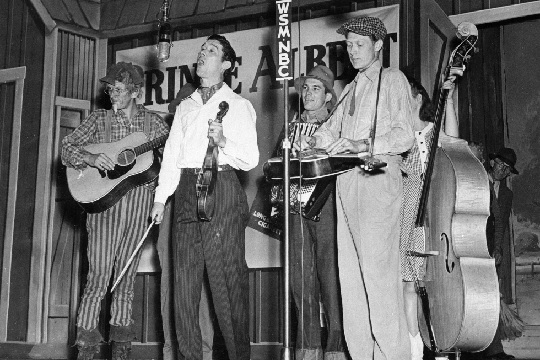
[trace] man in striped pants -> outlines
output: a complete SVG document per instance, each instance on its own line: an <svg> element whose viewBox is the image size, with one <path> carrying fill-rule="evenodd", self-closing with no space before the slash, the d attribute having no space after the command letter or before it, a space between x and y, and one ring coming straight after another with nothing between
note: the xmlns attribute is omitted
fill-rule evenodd
<svg viewBox="0 0 540 360"><path fill-rule="evenodd" d="M170 135L165 146L163 161L151 215L158 223L162 221L166 201L176 190L174 235L173 240L175 316L179 350L186 360L201 360L203 356L199 320L199 305L205 270L208 276L212 301L230 360L250 360L248 274L245 258L245 228L250 214L246 196L234 170L248 171L257 165L259 156L256 128L256 114L250 102L235 93L223 80L234 68L236 56L231 44L221 35L212 35L202 45L197 58L197 73L201 82L199 88L180 102L177 108ZM197 183L209 144L209 137L218 148L216 183L212 194L214 206L212 219L204 220L198 211ZM221 121L215 121L223 106L229 106Z"/></svg>
<svg viewBox="0 0 540 360"><path fill-rule="evenodd" d="M77 332L78 360L90 360L98 350L102 337L97 328L99 320L101 300L105 297L114 267L115 279L124 267L134 251L147 226L153 191L152 186L144 185L133 188L111 207L102 212L88 214L87 219L88 243L87 251L88 263L87 281L79 307L77 322ZM102 171L114 170L115 162L104 153L91 153L83 148L89 144L116 142L135 132L144 132L149 140L168 134L168 126L158 115L146 111L144 107L136 103L136 99L141 98L141 88L144 78L142 68L130 63L121 62L111 66L104 78L99 80L105 84L105 92L110 96L114 111L100 109L95 111L62 141L62 164L82 171L90 171L89 167ZM137 267L140 254L133 261L115 290L112 297L109 341L112 342L112 360L123 360L128 358L131 347L131 341L135 339L132 314L133 290Z"/></svg>

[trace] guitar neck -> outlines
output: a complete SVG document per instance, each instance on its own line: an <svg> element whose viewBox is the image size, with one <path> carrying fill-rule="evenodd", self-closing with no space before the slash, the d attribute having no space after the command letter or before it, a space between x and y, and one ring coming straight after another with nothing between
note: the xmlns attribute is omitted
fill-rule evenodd
<svg viewBox="0 0 540 360"><path fill-rule="evenodd" d="M134 148L134 152L135 152L137 156L153 149L159 147L165 143L169 135L167 134L140 145Z"/></svg>

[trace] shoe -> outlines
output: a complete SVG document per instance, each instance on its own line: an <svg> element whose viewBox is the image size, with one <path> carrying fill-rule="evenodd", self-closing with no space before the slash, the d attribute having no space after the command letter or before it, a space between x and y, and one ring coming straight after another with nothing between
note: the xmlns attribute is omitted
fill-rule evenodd
<svg viewBox="0 0 540 360"><path fill-rule="evenodd" d="M340 351L335 351L331 352L325 352L324 355L324 360L347 360L347 357L344 352Z"/></svg>
<svg viewBox="0 0 540 360"><path fill-rule="evenodd" d="M87 346L79 347L78 350L77 360L91 360L93 359L95 354L99 351L99 349L98 345L94 345L92 346Z"/></svg>
<svg viewBox="0 0 540 360"><path fill-rule="evenodd" d="M507 354L503 352L502 352L486 357L486 359L491 360L508 360L515 359L515 357L513 355Z"/></svg>
<svg viewBox="0 0 540 360"><path fill-rule="evenodd" d="M88 330L78 327L77 330L77 338L75 342L75 346L77 346L78 350L77 360L92 360L94 356L99 350L99 344L102 340L101 335L97 329Z"/></svg>
<svg viewBox="0 0 540 360"><path fill-rule="evenodd" d="M118 342L114 341L112 344L112 360L126 360L130 359L129 354L130 356L131 348L131 342Z"/></svg>

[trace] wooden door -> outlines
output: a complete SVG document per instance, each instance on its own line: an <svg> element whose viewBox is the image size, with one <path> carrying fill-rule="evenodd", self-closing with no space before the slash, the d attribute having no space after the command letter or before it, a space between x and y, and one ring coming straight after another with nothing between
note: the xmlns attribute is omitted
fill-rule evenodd
<svg viewBox="0 0 540 360"><path fill-rule="evenodd" d="M65 174L65 166L61 164L60 156L61 142L63 138L74 130L89 113L90 101L56 97L55 104L55 124L51 196L49 231L52 252L48 310L48 342L59 342L71 344L75 342L76 316L80 290L81 260L81 240L85 233L85 216L81 207L77 205L70 195L67 185Z"/></svg>
<svg viewBox="0 0 540 360"><path fill-rule="evenodd" d="M438 90L442 82L443 72L447 64L451 50L451 41L456 37L456 27L434 0L424 0L420 2L420 29L419 38L420 44L419 48L420 54L420 66L421 82L433 100L437 98Z"/></svg>
<svg viewBox="0 0 540 360"><path fill-rule="evenodd" d="M12 258L15 215L15 207L17 199L17 193L19 162L21 122L23 98L24 80L26 76L26 67L0 70L0 190L0 255L0 273L1 277L0 290L0 335L0 342L7 341L9 306L11 301L18 301L10 298L10 289L13 283L17 287L17 283L12 277Z"/></svg>

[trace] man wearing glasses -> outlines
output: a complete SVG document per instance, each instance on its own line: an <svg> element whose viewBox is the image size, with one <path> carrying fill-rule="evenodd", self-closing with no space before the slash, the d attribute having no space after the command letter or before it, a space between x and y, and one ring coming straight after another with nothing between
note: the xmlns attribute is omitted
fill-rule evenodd
<svg viewBox="0 0 540 360"><path fill-rule="evenodd" d="M504 243L509 238L504 234L509 228L509 219L512 206L513 193L506 185L506 179L512 174L519 174L515 167L517 161L517 157L514 150L510 148L503 147L496 153L489 154L490 162L490 166L488 173L490 188L490 217L488 218L486 234L487 238L489 252L494 259L500 284L504 281L505 268L504 263L509 263L509 245ZM494 338L487 349L483 353L486 359L513 359L513 356L505 353L501 341L501 327L500 322Z"/></svg>
<svg viewBox="0 0 540 360"><path fill-rule="evenodd" d="M79 351L78 360L90 360L99 349L99 343L103 340L98 328L101 299L105 296L114 267L116 275L123 269L148 225L148 219L153 196L153 184L146 184L134 188L107 210L87 215L88 245L87 249L88 265L88 273L87 280L78 311L76 344ZM91 153L83 148L89 144L116 142L135 132L144 132L149 141L169 133L169 128L162 118L156 114L149 112L141 105L135 102L142 96L142 87L144 76L142 68L131 63L120 62L109 67L106 76L99 80L105 85L105 91L110 97L113 110L99 109L93 112L70 134L63 139L61 156L63 165L81 170L90 167L103 171L113 170L116 162L103 153ZM135 259L115 290L112 297L109 341L112 342L112 360L128 359L131 343L135 338L132 314L133 289L140 254Z"/></svg>

